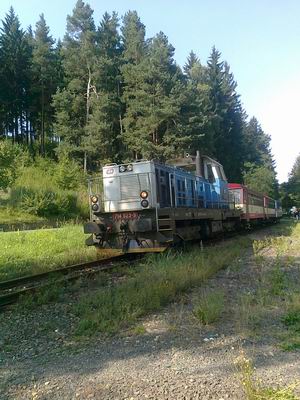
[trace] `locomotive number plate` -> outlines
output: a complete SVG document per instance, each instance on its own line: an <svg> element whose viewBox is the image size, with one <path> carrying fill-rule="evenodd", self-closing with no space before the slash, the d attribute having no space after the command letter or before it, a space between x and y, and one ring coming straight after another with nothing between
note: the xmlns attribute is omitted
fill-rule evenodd
<svg viewBox="0 0 300 400"><path fill-rule="evenodd" d="M122 221L135 220L139 219L140 216L138 212L127 212L125 213L114 213L112 216L113 221L117 222L118 221Z"/></svg>

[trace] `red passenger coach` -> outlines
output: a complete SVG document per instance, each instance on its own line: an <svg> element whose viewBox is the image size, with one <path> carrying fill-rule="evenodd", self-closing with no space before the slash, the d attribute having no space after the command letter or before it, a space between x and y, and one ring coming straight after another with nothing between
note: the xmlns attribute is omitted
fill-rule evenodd
<svg viewBox="0 0 300 400"><path fill-rule="evenodd" d="M272 209L268 207L273 207L273 201L274 203L274 213L275 211L275 201L272 199L248 188L246 186L239 184L231 183L228 184L229 192L231 195L236 207L242 211L241 219L249 222L262 221L273 216Z"/></svg>

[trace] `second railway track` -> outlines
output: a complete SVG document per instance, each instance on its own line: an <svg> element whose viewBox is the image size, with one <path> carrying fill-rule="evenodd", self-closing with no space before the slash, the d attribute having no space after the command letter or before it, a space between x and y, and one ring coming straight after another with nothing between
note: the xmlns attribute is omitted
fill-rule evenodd
<svg viewBox="0 0 300 400"><path fill-rule="evenodd" d="M135 254L122 254L116 256L78 264L72 265L62 268L45 272L39 274L31 275L0 282L0 308L7 306L16 302L21 295L32 293L54 282L69 281L69 280L76 279L82 276L102 271L106 271L114 268L123 262L132 260L138 256Z"/></svg>

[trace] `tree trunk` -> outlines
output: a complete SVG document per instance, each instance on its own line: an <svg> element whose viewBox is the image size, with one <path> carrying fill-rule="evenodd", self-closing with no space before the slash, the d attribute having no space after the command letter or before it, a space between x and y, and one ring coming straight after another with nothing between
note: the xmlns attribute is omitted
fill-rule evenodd
<svg viewBox="0 0 300 400"><path fill-rule="evenodd" d="M44 158L45 154L45 139L44 122L44 84L42 84L42 96L41 113L41 154Z"/></svg>

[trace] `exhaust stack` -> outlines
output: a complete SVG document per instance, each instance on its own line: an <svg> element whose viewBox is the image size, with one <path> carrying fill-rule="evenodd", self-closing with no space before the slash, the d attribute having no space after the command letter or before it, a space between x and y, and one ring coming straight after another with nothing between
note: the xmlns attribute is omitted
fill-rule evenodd
<svg viewBox="0 0 300 400"><path fill-rule="evenodd" d="M198 149L196 152L196 175L202 177L203 177L203 176L202 159L200 153L200 152Z"/></svg>

